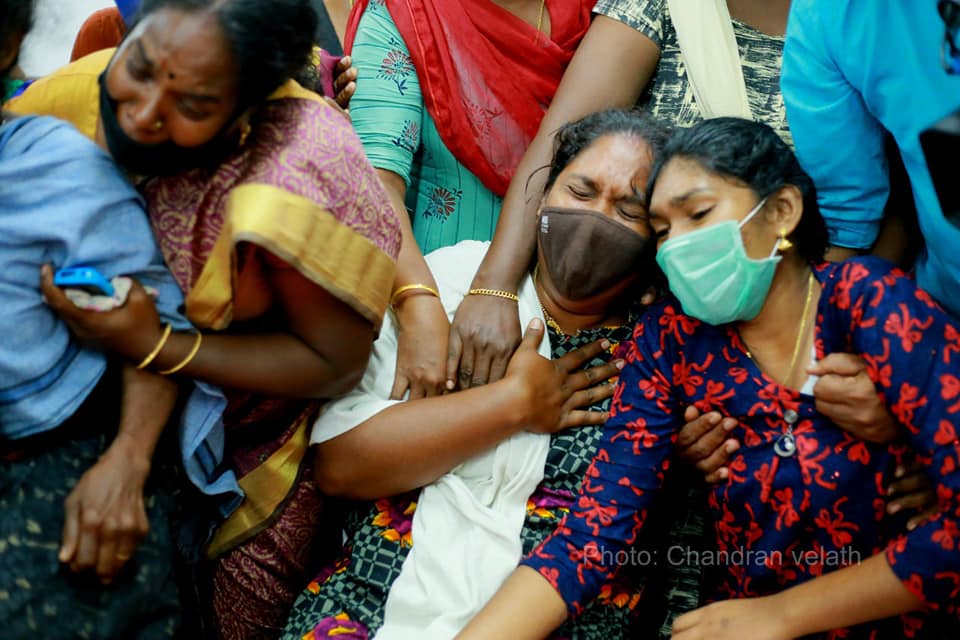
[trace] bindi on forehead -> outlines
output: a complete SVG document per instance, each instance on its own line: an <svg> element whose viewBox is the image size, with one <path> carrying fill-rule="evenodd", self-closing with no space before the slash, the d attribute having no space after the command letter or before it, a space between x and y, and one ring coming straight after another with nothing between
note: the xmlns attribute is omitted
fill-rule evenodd
<svg viewBox="0 0 960 640"><path fill-rule="evenodd" d="M158 12L144 22L138 43L149 64L170 81L179 79L191 84L193 88L212 91L221 90L232 83L234 75L232 52L214 15L199 12L187 13L169 10Z"/></svg>

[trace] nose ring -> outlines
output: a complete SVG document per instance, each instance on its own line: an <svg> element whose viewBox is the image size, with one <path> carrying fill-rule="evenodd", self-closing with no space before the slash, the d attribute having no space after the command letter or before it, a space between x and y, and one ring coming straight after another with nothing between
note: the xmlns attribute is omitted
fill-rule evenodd
<svg viewBox="0 0 960 640"><path fill-rule="evenodd" d="M164 124L162 120L156 120L153 124L153 130L158 131L163 128Z"/></svg>

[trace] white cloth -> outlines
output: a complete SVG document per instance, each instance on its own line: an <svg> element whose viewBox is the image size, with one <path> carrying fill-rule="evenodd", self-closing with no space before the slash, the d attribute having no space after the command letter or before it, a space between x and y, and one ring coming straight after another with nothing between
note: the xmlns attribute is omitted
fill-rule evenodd
<svg viewBox="0 0 960 640"><path fill-rule="evenodd" d="M520 537L528 498L542 480L550 441L549 436L522 432L466 462L421 490L412 524L412 536L414 544L387 598L384 627L375 635L375 640L448 640L454 637L492 596L517 565L522 553ZM388 400L396 370L397 332L393 320L388 316L374 345L372 357L360 385L346 396L327 405L312 431L311 442L317 443L337 437L400 401ZM490 243L467 241L431 253L426 259L436 278L444 307L451 319L466 293ZM544 319L532 279L527 277L518 291L520 324L524 329L533 318ZM541 355L550 358L549 340L545 338L538 349Z"/></svg>
<svg viewBox="0 0 960 640"><path fill-rule="evenodd" d="M668 0L669 12L676 31L682 58L697 103L705 119L724 116L738 117L753 120L753 114L748 101L739 52L728 7L725 0Z"/></svg>

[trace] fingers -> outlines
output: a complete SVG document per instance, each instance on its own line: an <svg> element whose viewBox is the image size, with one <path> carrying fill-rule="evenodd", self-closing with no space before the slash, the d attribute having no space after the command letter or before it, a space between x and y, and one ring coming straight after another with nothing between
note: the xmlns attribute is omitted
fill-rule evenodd
<svg viewBox="0 0 960 640"><path fill-rule="evenodd" d="M599 340L574 350L567 354L557 360L558 365L562 367L562 370L569 372L578 369L587 362L588 362L601 353L610 348L611 344L608 340Z"/></svg>
<svg viewBox="0 0 960 640"><path fill-rule="evenodd" d="M450 391L455 390L458 371L463 351L463 344L459 332L455 330L451 330L448 345L448 352L446 366L446 381L445 385L447 390Z"/></svg>
<svg viewBox="0 0 960 640"><path fill-rule="evenodd" d="M585 426L600 425L604 424L609 416L608 411L592 410L574 410L566 412L560 423L560 429L572 428Z"/></svg>
<svg viewBox="0 0 960 640"><path fill-rule="evenodd" d="M614 377L617 376L625 364L625 360L619 359L618 360L582 370L568 376L568 383L569 387L576 390L585 389Z"/></svg>
<svg viewBox="0 0 960 640"><path fill-rule="evenodd" d="M71 494L65 502L65 517L61 547L59 551L58 558L61 563L69 563L73 561L78 546L80 507L79 503Z"/></svg>
<svg viewBox="0 0 960 640"><path fill-rule="evenodd" d="M485 352L476 353L474 361L472 374L470 384L471 388L479 387L487 384L491 367L491 357Z"/></svg>
<svg viewBox="0 0 960 640"><path fill-rule="evenodd" d="M731 456L739 449L740 445L736 440L728 439L718 447L707 457L701 460L694 465L696 469L706 474L712 474L716 472L727 465Z"/></svg>
<svg viewBox="0 0 960 640"><path fill-rule="evenodd" d="M808 369L809 374L821 376L832 374L842 376L854 376L866 370L866 365L861 357L853 354L841 353L831 353Z"/></svg>
<svg viewBox="0 0 960 640"><path fill-rule="evenodd" d="M41 270L40 288L43 297L46 303L58 316L71 317L72 312L78 311L77 307L69 300L61 289L53 284L53 268L49 265L42 265Z"/></svg>
<svg viewBox="0 0 960 640"><path fill-rule="evenodd" d="M525 349L532 351L537 351L544 335L544 325L542 321L537 318L533 318L528 324L517 350Z"/></svg>
<svg viewBox="0 0 960 640"><path fill-rule="evenodd" d="M341 89L336 93L335 100L338 106L343 110L348 112L350 103L356 91L357 85L355 82L349 82Z"/></svg>
<svg viewBox="0 0 960 640"><path fill-rule="evenodd" d="M936 505L911 518L907 524L908 532L924 524L928 521L934 518L939 514L941 510L939 505Z"/></svg>
<svg viewBox="0 0 960 640"><path fill-rule="evenodd" d="M573 408L580 408L589 407L600 403L613 395L615 390L615 384L601 384L589 388L578 391L572 394L566 405Z"/></svg>
<svg viewBox="0 0 960 640"><path fill-rule="evenodd" d="M334 86L335 90L340 91L348 84L356 80L358 76L358 70L352 66L352 58L349 56L343 56L337 63L334 69Z"/></svg>
<svg viewBox="0 0 960 640"><path fill-rule="evenodd" d="M409 381L405 375L398 370L397 374L396 374L389 398L392 400L400 400L403 398L404 394L410 387ZM411 399L413 398L413 392L411 388Z"/></svg>
<svg viewBox="0 0 960 640"><path fill-rule="evenodd" d="M457 379L460 389L468 389L473 376L474 358L474 350L472 341L468 341L463 343Z"/></svg>
<svg viewBox="0 0 960 640"><path fill-rule="evenodd" d="M101 528L95 568L98 575L105 584L111 581L116 569L118 545L117 545L120 526L114 519L108 518L103 524Z"/></svg>
<svg viewBox="0 0 960 640"><path fill-rule="evenodd" d="M913 473L908 472L899 476L889 484L887 494L892 495L907 494L931 489L930 483L926 476L922 473L913 472Z"/></svg>
<svg viewBox="0 0 960 640"><path fill-rule="evenodd" d="M511 354L500 354L493 358L491 362L488 382L491 383L495 382L503 378L505 374L509 364Z"/></svg>
<svg viewBox="0 0 960 640"><path fill-rule="evenodd" d="M925 491L921 491L901 496L887 503L887 512L892 515L906 509L917 510L923 510L930 509L932 505L938 504L936 495L930 488Z"/></svg>
<svg viewBox="0 0 960 640"><path fill-rule="evenodd" d="M715 449L728 437L728 433L736 426L736 420L732 418L724 418L719 412L713 411L702 415L693 407L689 407L685 412L685 417L688 421L678 434L676 445L680 450L686 449L699 442L701 443L693 453L701 452L697 459L705 457ZM708 439L700 442L704 437Z"/></svg>
<svg viewBox="0 0 960 640"><path fill-rule="evenodd" d="M729 476L729 468L725 466L721 466L715 471L711 472L706 475L705 480L708 484L718 484L726 481Z"/></svg>
<svg viewBox="0 0 960 640"><path fill-rule="evenodd" d="M96 510L89 507L82 507L80 514L79 540L76 554L71 564L71 570L78 572L95 567L97 562L100 543L101 516Z"/></svg>

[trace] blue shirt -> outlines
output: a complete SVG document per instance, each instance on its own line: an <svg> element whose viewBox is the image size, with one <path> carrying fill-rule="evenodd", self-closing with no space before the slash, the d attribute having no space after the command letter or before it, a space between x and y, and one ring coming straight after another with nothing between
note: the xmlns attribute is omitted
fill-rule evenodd
<svg viewBox="0 0 960 640"><path fill-rule="evenodd" d="M912 185L921 231L927 244L917 261L917 282L956 315L960 313L960 231L944 219L919 141L919 133L960 107L960 77L945 74L939 57L944 28L933 0L794 0L789 18L781 82L789 122L801 163L815 181L833 245L868 250L876 240L889 189L884 147L885 130L891 133L899 148Z"/></svg>
<svg viewBox="0 0 960 640"><path fill-rule="evenodd" d="M107 155L68 124L49 117L20 117L0 126L0 314L4 330L0 332L0 437L18 439L57 428L80 407L106 370L105 353L78 344L71 338L68 328L42 301L38 276L43 263L57 267L85 265L95 267L108 278L126 274L158 290L157 307L163 321L182 331L191 326L178 309L183 303L182 292L163 263L139 195ZM226 402L221 392L209 385L197 384L182 414L179 437L187 474L197 487L209 495L223 495L225 511L236 505L242 495L233 473L221 469L224 443L221 415Z"/></svg>

